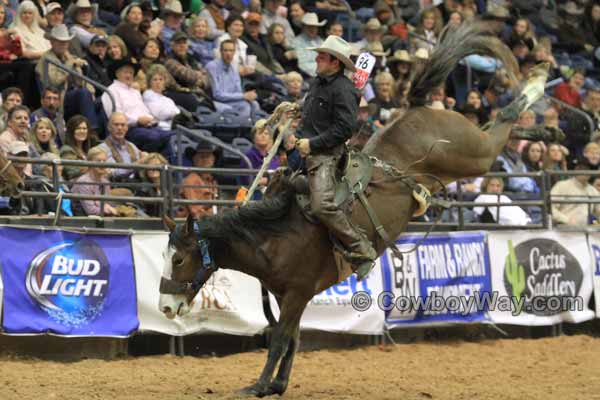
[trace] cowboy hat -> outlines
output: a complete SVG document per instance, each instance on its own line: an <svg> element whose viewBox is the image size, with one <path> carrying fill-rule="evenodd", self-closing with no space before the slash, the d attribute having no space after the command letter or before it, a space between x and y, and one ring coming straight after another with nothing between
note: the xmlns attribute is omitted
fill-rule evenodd
<svg viewBox="0 0 600 400"><path fill-rule="evenodd" d="M75 21L76 16L79 9L91 9L92 11L93 19L97 14L98 4L93 4L88 0L77 0L77 2L69 5L66 12L66 16L73 21Z"/></svg>
<svg viewBox="0 0 600 400"><path fill-rule="evenodd" d="M51 2L47 4L46 9L46 14L49 14L55 11L55 10L59 10L63 11L62 5L60 3L56 2Z"/></svg>
<svg viewBox="0 0 600 400"><path fill-rule="evenodd" d="M394 63L399 62L412 63L415 61L411 57L407 50L400 49L395 51L392 57L388 59L388 65Z"/></svg>
<svg viewBox="0 0 600 400"><path fill-rule="evenodd" d="M163 16L165 16L168 14L173 14L181 16L185 15L184 14L181 2L178 0L171 0L163 7L162 12Z"/></svg>
<svg viewBox="0 0 600 400"><path fill-rule="evenodd" d="M362 25L361 29L363 32L368 31L377 31L381 33L384 33L386 29L385 28L385 27L381 25L380 21L376 18L370 18L367 22L367 23Z"/></svg>
<svg viewBox="0 0 600 400"><path fill-rule="evenodd" d="M427 49L423 48L418 48L414 54L414 58L417 60L425 60L429 59L429 52Z"/></svg>
<svg viewBox="0 0 600 400"><path fill-rule="evenodd" d="M44 37L49 40L68 41L72 40L75 35L70 35L68 29L65 24L61 24L53 27L50 32L44 33Z"/></svg>
<svg viewBox="0 0 600 400"><path fill-rule="evenodd" d="M579 16L583 14L584 13L584 9L577 6L577 4L573 1L568 1L568 2L561 6L562 11L567 14L570 15L575 16Z"/></svg>
<svg viewBox="0 0 600 400"><path fill-rule="evenodd" d="M113 62L108 66L107 70L108 74L111 79L116 79L116 72L120 69L126 66L131 66L134 70L134 74L138 74L137 73L141 66L131 58L124 58Z"/></svg>
<svg viewBox="0 0 600 400"><path fill-rule="evenodd" d="M303 16L301 21L303 25L314 26L320 27L325 25L328 21L326 19L320 22L318 21L318 17L316 13L309 13L311 12L307 13Z"/></svg>
<svg viewBox="0 0 600 400"><path fill-rule="evenodd" d="M350 58L353 53L353 47L343 39L337 36L331 35L319 46L321 47L314 47L306 49L311 50L319 52L324 52L330 54L342 62L349 70L353 72L356 70L354 65Z"/></svg>
<svg viewBox="0 0 600 400"><path fill-rule="evenodd" d="M482 19L487 20L500 20L504 21L510 19L510 12L506 7L492 3L488 5L487 10L482 16Z"/></svg>
<svg viewBox="0 0 600 400"><path fill-rule="evenodd" d="M367 47L366 50L374 56L380 56L378 57L388 56L390 52L390 50L384 52L383 46L380 41L373 41L375 42L371 42Z"/></svg>

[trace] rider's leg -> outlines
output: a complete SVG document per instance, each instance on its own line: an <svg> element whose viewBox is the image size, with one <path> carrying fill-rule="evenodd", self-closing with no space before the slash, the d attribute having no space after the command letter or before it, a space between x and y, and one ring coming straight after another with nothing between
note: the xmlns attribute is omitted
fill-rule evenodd
<svg viewBox="0 0 600 400"><path fill-rule="evenodd" d="M369 240L353 228L348 219L342 211L337 208L334 202L335 190L335 180L334 180L338 157L334 155L314 155L307 158L308 179L311 196L311 209L314 214L330 231L351 253L352 258L359 260L376 260L377 254Z"/></svg>

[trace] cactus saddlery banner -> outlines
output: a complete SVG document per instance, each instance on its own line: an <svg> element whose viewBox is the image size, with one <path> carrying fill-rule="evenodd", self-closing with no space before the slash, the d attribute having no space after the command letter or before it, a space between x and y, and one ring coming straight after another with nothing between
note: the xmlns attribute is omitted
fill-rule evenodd
<svg viewBox="0 0 600 400"><path fill-rule="evenodd" d="M585 233L546 231L513 231L511 232L488 232L488 241L492 275L492 300L496 296L495 307L490 307L489 315L494 323L499 323L534 326L550 325L562 322L582 322L594 318L594 313L588 306L592 291L592 272L590 254Z"/></svg>

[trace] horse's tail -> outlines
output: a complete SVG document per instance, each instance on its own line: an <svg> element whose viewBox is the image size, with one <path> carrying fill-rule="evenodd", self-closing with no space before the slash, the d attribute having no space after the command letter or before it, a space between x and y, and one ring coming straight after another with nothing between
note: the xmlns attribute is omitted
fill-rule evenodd
<svg viewBox="0 0 600 400"><path fill-rule="evenodd" d="M450 74L460 60L467 56L475 54L494 57L502 62L512 80L516 81L515 74L518 69L518 65L510 50L498 38L490 35L488 26L483 22L462 23L458 28L447 28L442 33L440 41L423 68L418 70L412 80L412 84L409 94L409 100L412 106L423 106L426 102L428 93L434 88L443 85Z"/></svg>

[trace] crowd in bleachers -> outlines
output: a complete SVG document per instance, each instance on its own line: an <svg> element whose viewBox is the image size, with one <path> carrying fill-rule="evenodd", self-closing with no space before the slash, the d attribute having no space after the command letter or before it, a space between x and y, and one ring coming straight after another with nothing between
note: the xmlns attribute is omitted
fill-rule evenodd
<svg viewBox="0 0 600 400"><path fill-rule="evenodd" d="M522 115L517 125L524 127L539 125L563 130L567 138L561 143L531 143L509 140L493 169L513 173L566 170L576 168L597 169L600 162L600 2L596 0L435 0L203 0L66 0L58 1L4 0L0 2L0 84L2 99L0 110L0 152L49 160L62 159L159 165L178 163L178 152L183 154L183 165L210 168L217 166L248 167L239 157L224 154L221 148L207 142L183 141L185 148L177 148L175 124L198 129L247 153L253 168L259 168L273 143L273 133L264 127L265 119L281 101L300 101L316 73L315 53L311 48L320 46L328 34L342 36L354 46L356 54L371 52L377 63L363 92L359 115L360 129L350 143L359 146L409 105L407 97L413 72L423 67L446 25L468 24L481 19L509 47L519 62L520 79L537 63L550 62L552 85L544 98ZM428 107L456 110L480 127L493 122L499 109L511 102L518 90L499 61L485 56L469 56L459 63L444 87L431 88ZM33 190L94 194L107 193L129 196L159 196L161 188L158 171L70 166L58 169L62 184L54 189L52 168L22 163L20 171ZM540 199L541 194L539 178L513 177L506 179L470 179L453 184L449 191L479 202ZM222 196L218 184L249 185L249 180L194 172L181 177L179 195L185 199L213 200ZM104 203L88 200L59 203L65 215L158 215L159 207ZM516 207L475 207L469 215L470 220L518 224L541 222L541 209L534 207L521 209ZM0 213L17 215L56 212L57 201L21 198L0 202ZM595 182L552 174L552 196L596 196ZM594 218L577 214L586 206L554 205L552 214L556 224L590 223ZM285 165L288 152L293 151L293 126L287 136L271 167ZM211 206L190 206L177 209L178 217L191 213L196 216L214 212ZM92 83L56 67L58 63L91 79Z"/></svg>

